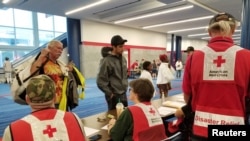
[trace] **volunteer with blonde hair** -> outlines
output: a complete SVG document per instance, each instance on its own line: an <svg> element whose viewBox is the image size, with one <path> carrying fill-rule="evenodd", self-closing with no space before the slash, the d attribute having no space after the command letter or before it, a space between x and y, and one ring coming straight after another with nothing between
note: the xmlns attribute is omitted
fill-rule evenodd
<svg viewBox="0 0 250 141"><path fill-rule="evenodd" d="M208 135L208 124L219 125L242 125L247 124L246 106L245 105L246 98L250 96L249 86L250 84L250 51L234 44L232 37L237 27L237 21L231 14L225 13L219 13L212 18L209 23L208 32L211 38L207 46L195 51L188 59L186 63L183 81L183 86L184 98L187 103L190 99L192 109L195 113L192 131L193 135L191 140L199 140L203 141L207 139Z"/></svg>

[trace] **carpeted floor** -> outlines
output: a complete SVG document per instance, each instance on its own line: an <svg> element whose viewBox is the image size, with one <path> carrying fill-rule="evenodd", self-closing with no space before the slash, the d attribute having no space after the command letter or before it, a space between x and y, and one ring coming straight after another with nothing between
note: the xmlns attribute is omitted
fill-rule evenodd
<svg viewBox="0 0 250 141"><path fill-rule="evenodd" d="M96 79L87 79L86 82L85 95L85 99L83 100L79 100L79 106L72 110L80 117L81 118L82 118L99 113L105 111L107 111L107 107L104 95L97 87L96 84ZM30 113L30 109L28 106L24 105L20 105L13 102L10 92L10 86L7 84L0 84L0 103L1 107L0 112L0 137L1 137L6 126L13 121L17 120ZM177 79L172 81L172 90L169 91L169 96L172 95L182 93L181 87L182 79ZM158 93L154 99L159 99ZM129 105L133 104L131 103L133 102L129 101ZM155 79L154 82L155 84Z"/></svg>

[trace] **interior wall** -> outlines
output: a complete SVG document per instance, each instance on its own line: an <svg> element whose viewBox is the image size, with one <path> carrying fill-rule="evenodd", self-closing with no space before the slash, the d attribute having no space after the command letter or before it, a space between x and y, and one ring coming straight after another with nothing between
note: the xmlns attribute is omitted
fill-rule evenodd
<svg viewBox="0 0 250 141"><path fill-rule="evenodd" d="M85 78L96 78L97 74L99 70L99 62L101 58L101 48L104 46L110 46L110 40L113 35L118 34L129 41L125 45L125 49L130 51L125 51L124 54L125 58L130 61L130 65L128 62L128 67L136 60L141 60L142 58L149 61L157 60L160 54L166 53L167 50L169 55L171 40L167 39L167 35L159 33L152 32L141 30L112 25L89 21L82 20L81 23L82 44L79 46L80 56L80 67L81 65L80 71L84 74ZM207 45L207 42L202 40L190 40L182 39L182 51L184 51L187 47L191 45L197 50ZM65 48L61 57L60 58L63 62L68 63L68 48ZM182 52L182 60L184 64L186 60L186 53ZM128 52L131 54L126 54Z"/></svg>
<svg viewBox="0 0 250 141"><path fill-rule="evenodd" d="M181 49L182 53L181 54L182 62L185 64L187 56L187 54L183 52L187 49L188 46L193 46L195 50L199 50L208 44L208 42L204 40L192 39L194 40L190 39L187 39L183 38L182 40ZM169 55L170 55L171 47L171 37L172 35L170 34L168 35L167 36L167 47L166 49ZM175 46L175 41L174 43L174 48Z"/></svg>
<svg viewBox="0 0 250 141"><path fill-rule="evenodd" d="M146 51L143 49L131 49L131 66L134 61L135 63L135 60L138 60L140 63L141 59L142 59L153 62L153 60L157 60L159 59L159 55L161 54L165 54L167 52L164 50L151 50Z"/></svg>
<svg viewBox="0 0 250 141"><path fill-rule="evenodd" d="M166 48L167 43L167 39L166 38L167 34L160 33L147 31L143 30L125 27L121 26L102 23L85 20L81 20L81 34L82 40L80 41L86 41L111 44L110 43L110 39L111 41L112 36L117 35L117 34L122 36L123 38L128 40L127 45L141 46L150 47L162 47Z"/></svg>
<svg viewBox="0 0 250 141"><path fill-rule="evenodd" d="M182 49L183 51L187 49L188 46L193 46L195 50L199 50L204 47L207 46L208 42L204 40L189 40L186 39L182 40ZM182 53L182 60L185 65L185 63L187 58L187 54L183 52Z"/></svg>
<svg viewBox="0 0 250 141"><path fill-rule="evenodd" d="M113 35L120 35L129 41L125 44L125 49L128 50L128 54L124 54L127 59L129 65L131 65L135 60L139 60L143 59L151 61L158 58L159 54L162 54L170 51L171 47L171 41L169 35L161 33L154 32L137 29L120 26L111 25L109 24L96 22L83 19L81 21L81 39L82 43L79 50L81 55L80 56L80 69L86 78L96 78L97 74L99 70L99 63L101 58L101 48L104 46L110 46L110 41ZM208 43L202 40L190 40L182 39L182 51L184 51L188 46L192 45L197 51ZM186 54L182 52L182 60L185 64L186 58Z"/></svg>
<svg viewBox="0 0 250 141"><path fill-rule="evenodd" d="M147 60L151 61L156 58L158 58L159 54L165 53L167 44L166 34L152 32L141 30L120 26L116 26L108 24L84 20L81 20L81 30L82 44L80 48L81 60L80 65L81 63L81 70L86 78L96 78L97 74L99 70L99 63L101 58L101 48L104 46L110 46L110 41L113 36L117 34L121 36L129 41L125 44L125 48L129 54L124 54L125 58L127 58L128 64L129 65L136 60L140 60L143 58Z"/></svg>

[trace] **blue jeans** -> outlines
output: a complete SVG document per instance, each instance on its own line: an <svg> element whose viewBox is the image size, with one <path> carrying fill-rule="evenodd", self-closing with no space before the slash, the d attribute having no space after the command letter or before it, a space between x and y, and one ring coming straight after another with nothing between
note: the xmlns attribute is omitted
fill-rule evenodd
<svg viewBox="0 0 250 141"><path fill-rule="evenodd" d="M177 70L176 75L177 78L180 78L181 76L181 70Z"/></svg>

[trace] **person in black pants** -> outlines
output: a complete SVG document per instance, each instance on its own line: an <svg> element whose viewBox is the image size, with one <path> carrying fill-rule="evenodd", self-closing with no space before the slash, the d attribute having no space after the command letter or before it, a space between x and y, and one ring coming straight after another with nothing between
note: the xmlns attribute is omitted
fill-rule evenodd
<svg viewBox="0 0 250 141"><path fill-rule="evenodd" d="M99 89L104 92L108 107L109 110L115 109L118 101L122 102L125 107L128 105L127 98L126 94L128 86L127 67L127 63L126 59L122 55L124 48L123 49L124 43L128 41L124 39L119 35L116 35L112 37L111 41L112 49L113 49L110 55L106 56L102 61L100 65L100 69L97 78L96 82Z"/></svg>

